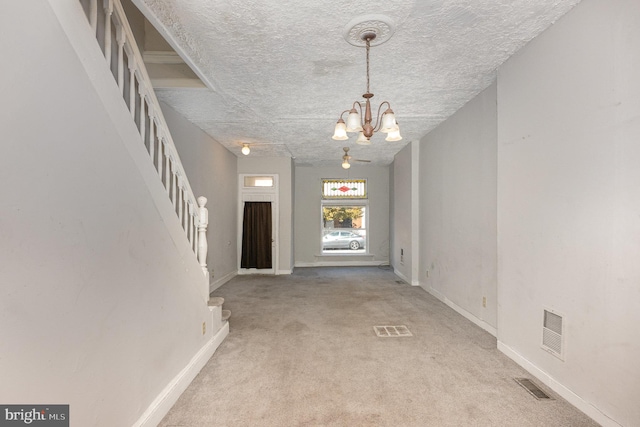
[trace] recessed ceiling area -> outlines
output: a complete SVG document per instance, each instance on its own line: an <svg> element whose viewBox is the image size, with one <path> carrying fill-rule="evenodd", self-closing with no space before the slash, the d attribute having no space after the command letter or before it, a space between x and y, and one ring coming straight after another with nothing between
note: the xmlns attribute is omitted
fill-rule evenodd
<svg viewBox="0 0 640 427"><path fill-rule="evenodd" d="M238 156L244 142L251 144L251 156L294 157L296 165L335 166L340 164L345 146L353 157L370 160L372 165L389 165L395 154L411 141L418 141L494 81L497 68L510 56L576 5L581 0L449 0L349 1L322 0L296 3L274 0L207 0L189 1L167 0L132 0L184 62L181 67L189 66L202 84L156 86L157 97ZM403 137L402 141L386 142L383 134L374 134L368 147L355 144L356 134L346 141L335 141L330 138L339 115L356 101L362 101L366 88L365 49L345 41L345 29L355 17L377 13L388 18L393 28L393 35L381 45L372 45L370 52L370 82L374 114L383 100L391 103ZM162 61L162 54L146 53L147 59Z"/></svg>

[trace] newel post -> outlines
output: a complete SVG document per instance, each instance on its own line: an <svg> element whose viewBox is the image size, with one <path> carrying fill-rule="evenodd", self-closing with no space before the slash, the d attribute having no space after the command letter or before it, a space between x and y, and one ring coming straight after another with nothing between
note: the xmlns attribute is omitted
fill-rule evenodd
<svg viewBox="0 0 640 427"><path fill-rule="evenodd" d="M207 279L209 278L209 274L206 261L208 248L206 234L208 223L208 210L205 206L207 202L207 198L203 196L197 197L198 209L198 249L197 253L199 262Z"/></svg>

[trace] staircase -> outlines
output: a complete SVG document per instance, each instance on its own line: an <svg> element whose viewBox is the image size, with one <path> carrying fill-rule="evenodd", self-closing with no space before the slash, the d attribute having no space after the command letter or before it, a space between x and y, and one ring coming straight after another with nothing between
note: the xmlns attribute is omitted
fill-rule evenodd
<svg viewBox="0 0 640 427"><path fill-rule="evenodd" d="M222 326L227 323L232 314L230 310L221 309L224 303L224 298L220 297L211 297L208 303L209 308L212 312L216 310L220 310L220 315Z"/></svg>
<svg viewBox="0 0 640 427"><path fill-rule="evenodd" d="M113 89L118 91L140 135L140 142L144 147L170 202L190 247L200 266L205 277L208 290L209 276L206 260L208 251L206 234L208 223L207 199L203 197L195 197L191 187L157 99L147 70L120 0L79 0L97 42L97 46L102 52L105 59L105 65L111 73L116 84ZM230 311L222 310L223 298L212 298L208 305L212 315L212 329L214 333L225 327L230 315Z"/></svg>

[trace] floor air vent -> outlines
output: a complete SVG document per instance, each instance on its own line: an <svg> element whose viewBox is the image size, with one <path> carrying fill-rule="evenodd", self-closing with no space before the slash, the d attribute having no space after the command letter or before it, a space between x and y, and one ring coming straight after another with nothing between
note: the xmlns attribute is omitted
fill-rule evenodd
<svg viewBox="0 0 640 427"><path fill-rule="evenodd" d="M524 388L532 395L539 400L554 400L549 396L543 391L534 383L530 380L526 378L514 378L515 381Z"/></svg>
<svg viewBox="0 0 640 427"><path fill-rule="evenodd" d="M378 337L408 337L412 336L412 334L405 325L401 325L397 326L374 326L374 331Z"/></svg>
<svg viewBox="0 0 640 427"><path fill-rule="evenodd" d="M542 344L542 348L561 359L563 359L563 317L555 312L545 309L544 312L543 325Z"/></svg>

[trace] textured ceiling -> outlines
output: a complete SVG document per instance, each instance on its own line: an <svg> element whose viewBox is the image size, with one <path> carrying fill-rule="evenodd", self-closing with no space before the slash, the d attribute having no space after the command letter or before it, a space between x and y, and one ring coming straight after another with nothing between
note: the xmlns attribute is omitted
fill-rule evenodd
<svg viewBox="0 0 640 427"><path fill-rule="evenodd" d="M146 16L167 38L174 48L195 70L208 87L204 89L182 88L158 90L158 97L240 157L241 142L249 142L255 156L292 156L298 165L336 165L341 162L342 146L349 146L352 157L372 160L373 164L385 165L391 163L395 154L411 141L417 141L494 81L497 67L511 55L576 5L580 0L355 0L350 1L320 0L297 2L272 0L133 0ZM386 142L382 133L374 135L370 146L355 145L355 135L348 141L332 141L333 128L340 113L361 99L366 87L365 49L348 44L343 37L345 26L356 17L367 14L384 14L395 23L395 33L387 42L371 48L371 87L374 112L382 101L389 101L396 114L403 140L399 142Z"/></svg>

